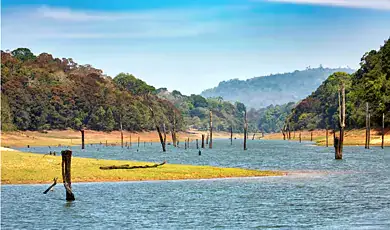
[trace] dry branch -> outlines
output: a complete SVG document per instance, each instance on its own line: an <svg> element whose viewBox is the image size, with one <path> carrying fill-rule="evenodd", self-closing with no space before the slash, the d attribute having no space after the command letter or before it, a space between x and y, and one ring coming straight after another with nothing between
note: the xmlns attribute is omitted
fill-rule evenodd
<svg viewBox="0 0 390 230"><path fill-rule="evenodd" d="M167 163L165 160L164 162L163 162L159 164L150 165L138 166L129 166L128 164L124 165L120 165L118 166L114 165L110 166L103 166L99 168L103 170L120 169L129 169L146 168L154 168L160 166L161 166Z"/></svg>
<svg viewBox="0 0 390 230"><path fill-rule="evenodd" d="M51 190L57 183L57 179L59 178L55 177L53 180L53 184L46 190L42 193L44 194L48 194L46 193Z"/></svg>

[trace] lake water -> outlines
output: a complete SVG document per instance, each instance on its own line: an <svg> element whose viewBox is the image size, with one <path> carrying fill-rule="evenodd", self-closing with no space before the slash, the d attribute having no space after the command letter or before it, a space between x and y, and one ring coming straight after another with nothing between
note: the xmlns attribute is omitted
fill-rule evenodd
<svg viewBox="0 0 390 230"><path fill-rule="evenodd" d="M302 143L282 141L248 141L248 151L242 151L242 140L234 140L233 147L228 140L214 140L214 149L204 149L200 157L195 147L195 142L191 143L190 149L176 149L169 145L167 153L162 153L157 143L135 146L130 149L124 149L120 147L88 146L82 151L79 146L73 147L74 156L100 158L159 162L166 160L170 163L178 163L262 169L278 169L291 171L290 175L281 177L245 178L206 180L197 180L109 183L74 183L73 188L76 198L75 202L69 203L65 201L65 191L62 185L57 185L54 192L44 195L42 193L48 185L1 185L1 229L27 228L32 229L171 229L208 229L212 228L237 229L390 229L390 148L381 149L377 147L367 150L362 147L345 147L343 161L334 161L334 148L315 147L308 142ZM61 148L40 147L27 149L32 152L46 153L50 151L60 152Z"/></svg>

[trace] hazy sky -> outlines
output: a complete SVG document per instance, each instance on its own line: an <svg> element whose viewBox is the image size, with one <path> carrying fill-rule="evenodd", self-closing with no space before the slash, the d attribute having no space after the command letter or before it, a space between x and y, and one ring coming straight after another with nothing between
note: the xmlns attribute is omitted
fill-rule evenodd
<svg viewBox="0 0 390 230"><path fill-rule="evenodd" d="M128 72L133 74L156 87L166 87L170 90L176 89L186 94L199 93L204 89L216 86L220 81L235 78L244 79L274 73L291 71L309 66L316 67L321 64L332 67L347 66L357 68L361 57L367 51L378 48L390 35L390 0L219 0L195 1L183 0L115 1L84 1L2 0L1 19L1 49L5 50L20 47L27 47L37 54L43 52L51 53L56 57L70 57L80 64L90 64L112 77L121 72Z"/></svg>

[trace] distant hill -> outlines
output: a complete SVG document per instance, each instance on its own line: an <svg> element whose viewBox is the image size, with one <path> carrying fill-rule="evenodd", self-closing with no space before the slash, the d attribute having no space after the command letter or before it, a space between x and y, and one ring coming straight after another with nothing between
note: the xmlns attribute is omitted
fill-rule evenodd
<svg viewBox="0 0 390 230"><path fill-rule="evenodd" d="M353 73L355 70L348 68L324 68L321 66L318 68L310 68L300 71L297 70L290 73L276 74L268 75L270 76L257 77L245 80L232 79L232 80L220 82L217 87L203 91L201 95L205 97L221 97L225 100L234 102L238 101L243 103L250 108L263 108L271 105L284 104L290 102L296 102L304 98L309 95L320 86L323 81L327 79L327 77L336 72L342 72Z"/></svg>

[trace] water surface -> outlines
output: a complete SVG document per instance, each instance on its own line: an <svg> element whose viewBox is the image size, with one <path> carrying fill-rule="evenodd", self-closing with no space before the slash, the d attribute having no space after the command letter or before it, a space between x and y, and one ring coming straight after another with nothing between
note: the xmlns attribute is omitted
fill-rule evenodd
<svg viewBox="0 0 390 230"><path fill-rule="evenodd" d="M345 147L343 161L335 161L333 148L315 147L308 142L302 143L279 141L248 141L248 151L242 151L241 141L237 139L232 147L227 140L215 140L213 149L204 149L200 157L193 141L189 150L169 148L167 153L162 153L157 143L143 145L126 150L120 147L88 146L86 150L82 150L78 147L72 147L75 156L109 159L117 159L160 162L166 160L170 163L178 163L262 169L279 169L297 172L285 177L245 178L209 180L167 181L114 183L75 183L73 187L77 201L70 203L64 202L65 192L63 186L57 185L54 191L46 195L41 194L48 185L11 185L1 186L2 229L16 229L20 228L39 229L125 229L208 229L213 228L238 229L390 229L390 148L384 150L374 147L369 150L359 147ZM49 152L48 146L28 150L43 153ZM59 152L62 148L51 147L51 151Z"/></svg>

